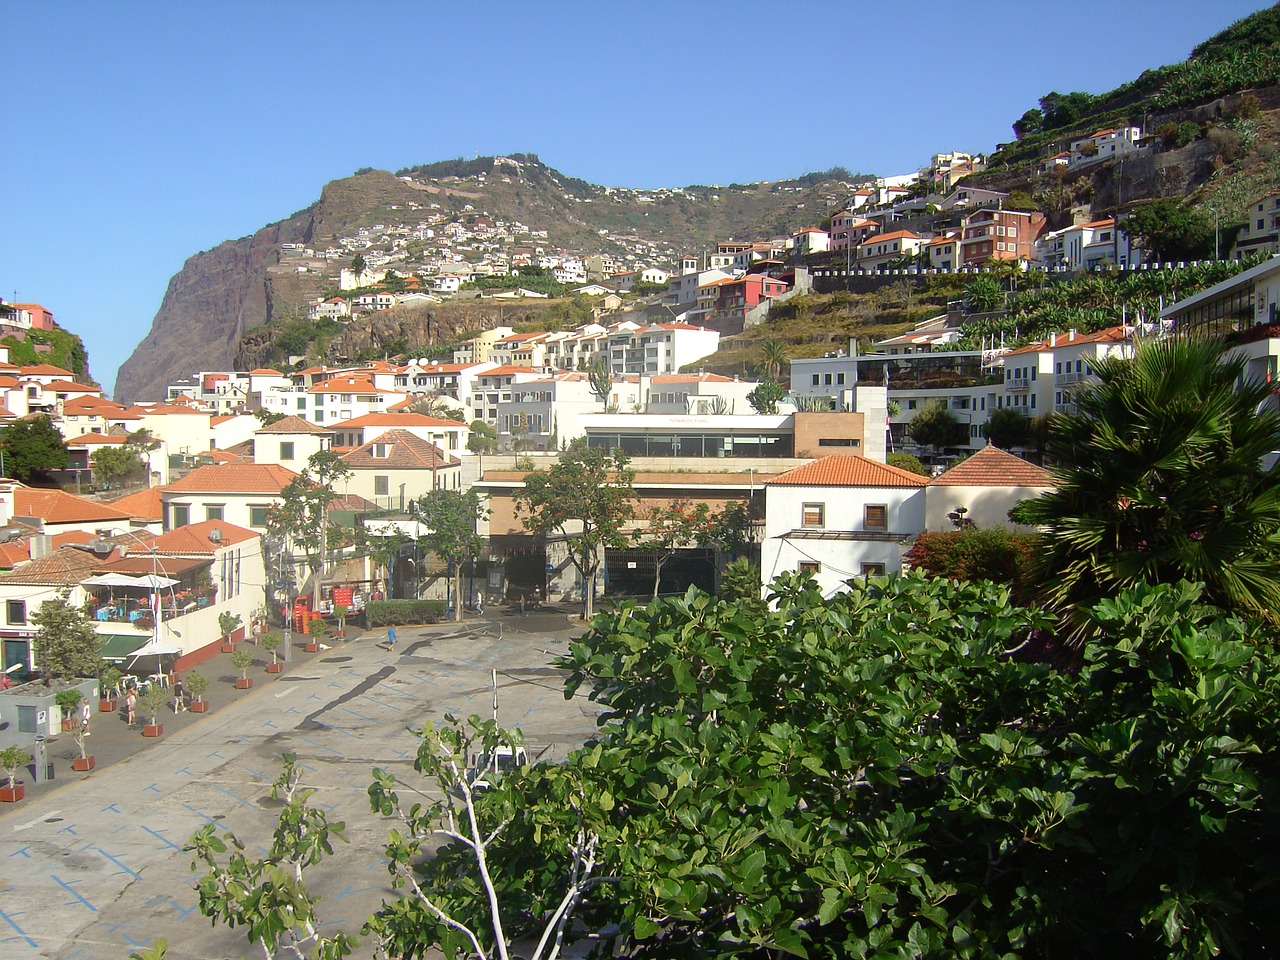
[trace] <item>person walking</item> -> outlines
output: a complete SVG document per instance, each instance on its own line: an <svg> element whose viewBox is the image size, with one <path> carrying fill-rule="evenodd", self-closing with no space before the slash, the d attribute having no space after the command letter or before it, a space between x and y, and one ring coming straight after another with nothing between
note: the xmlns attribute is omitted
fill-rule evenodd
<svg viewBox="0 0 1280 960"><path fill-rule="evenodd" d="M394 626L388 628L388 650L391 652L395 652L396 638L396 630Z"/></svg>
<svg viewBox="0 0 1280 960"><path fill-rule="evenodd" d="M134 688L130 687L126 696L125 701L126 717L127 725L132 726L135 722L136 700L136 693Z"/></svg>
<svg viewBox="0 0 1280 960"><path fill-rule="evenodd" d="M84 735L86 736L90 735L91 707L90 702L87 697L82 699L81 710L81 728Z"/></svg>
<svg viewBox="0 0 1280 960"><path fill-rule="evenodd" d="M186 692L181 679L175 677L172 689L174 694L174 712L184 712L188 709L186 699Z"/></svg>

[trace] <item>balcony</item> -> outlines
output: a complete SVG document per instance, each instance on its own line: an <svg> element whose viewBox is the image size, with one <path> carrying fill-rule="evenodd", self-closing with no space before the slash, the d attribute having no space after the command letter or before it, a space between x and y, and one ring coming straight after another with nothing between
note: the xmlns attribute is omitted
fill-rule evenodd
<svg viewBox="0 0 1280 960"><path fill-rule="evenodd" d="M1030 388L1030 380L1026 378L1013 378L1005 380L1005 389L1007 392L1018 393L1028 392Z"/></svg>
<svg viewBox="0 0 1280 960"><path fill-rule="evenodd" d="M1088 380L1092 379L1092 374L1083 372L1070 372L1070 373L1055 374L1055 384L1061 386L1066 386L1080 384Z"/></svg>

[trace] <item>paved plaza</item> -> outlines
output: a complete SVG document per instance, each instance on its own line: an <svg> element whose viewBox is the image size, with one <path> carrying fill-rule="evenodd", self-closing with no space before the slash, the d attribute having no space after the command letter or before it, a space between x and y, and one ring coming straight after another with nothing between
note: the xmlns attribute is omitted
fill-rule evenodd
<svg viewBox="0 0 1280 960"><path fill-rule="evenodd" d="M339 845L334 857L308 875L326 932L338 928L357 934L364 918L392 894L382 852L389 823L371 814L366 794L372 766L391 769L407 787L426 786L411 768L418 741L408 729L447 714L489 716L492 709L491 671L498 671L499 723L521 727L532 752L545 749L547 759L562 757L594 732L596 707L581 694L566 702L560 673L548 662L580 631L562 610L522 616L500 615L473 622L399 629L396 653L387 652L385 631L373 631L317 654L297 653L285 673L270 676L256 665L254 690L233 695L231 668L224 655L201 669L213 679L207 697L217 709L206 715L166 713L164 738L148 742L116 716L96 716L89 744L100 766L89 774L72 773L69 759L75 748L69 735L60 736L50 753L56 772L55 781L34 789L29 774L26 800L0 807L0 957L118 960L162 937L168 941L171 960L204 960L263 955L238 932L214 926L198 913L190 855L181 851L191 835L208 822L233 832L253 851L266 851L278 808L268 794L284 753L297 753L315 797L332 819L346 821L349 845ZM372 955L365 945L356 956Z"/></svg>

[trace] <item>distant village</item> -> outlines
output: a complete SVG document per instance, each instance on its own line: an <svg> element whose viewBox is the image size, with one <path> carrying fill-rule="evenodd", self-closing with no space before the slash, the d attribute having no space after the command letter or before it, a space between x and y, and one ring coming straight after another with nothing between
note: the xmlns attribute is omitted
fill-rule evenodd
<svg viewBox="0 0 1280 960"><path fill-rule="evenodd" d="M271 512L317 452L332 452L350 469L334 507L349 525L382 522L411 542L421 533L415 500L431 489L478 490L488 507L477 528L487 546L469 569L467 597L496 602L528 594L566 601L584 588L561 542L529 533L514 504L525 477L574 445L627 454L635 471L637 538L652 510L674 502L752 505L757 556L765 583L783 570L805 570L828 592L852 576L901 570L904 545L926 530L951 529L960 519L1007 527L1009 507L1051 486L1050 474L1011 451L988 445L983 428L998 410L1013 409L1030 417L1069 409L1100 359L1130 351L1135 337L1219 322L1249 303L1249 321L1269 330L1280 308L1280 259L1265 262L1143 321L1092 333L1064 329L1035 344L961 351L963 314L951 308L860 353L856 343L823 357L775 361L772 378L790 384L773 398L755 381L697 371L722 338L768 319L770 305L810 289L821 276L981 270L1003 261L1065 270L1154 268L1113 219L1089 219L1049 232L1042 213L1010 209L1003 194L955 183L984 166L982 156L936 155L925 170L858 188L828 220L787 237L720 241L704 251L665 251L637 241L625 255L550 252L539 231L472 211L455 220L426 203L403 223L373 225L320 251L285 245L280 269L328 271L336 261L341 292L308 305L312 316L337 320L402 304L469 295L465 283L536 265L597 302L596 320L565 331L484 330L456 345L453 356L192 372L160 396L125 405L52 364L14 365L0 349L0 420L8 424L43 418L57 428L71 458L53 488L0 481L0 594L6 670L31 670L31 615L44 599L61 595L93 610L106 649L118 659L159 638L186 668L215 654L221 613L252 625L283 597L308 586L301 564L282 570L266 541ZM424 563L380 565L348 544L335 550L320 577L327 594L445 597L445 578ZM1086 165L1148 148L1141 129L1100 130L1045 164ZM660 573L646 550L610 549L607 562L610 590L643 592ZM141 459L141 475L130 489L104 490L94 474L95 452L127 447ZM931 447L912 440L911 420L939 404L965 425L963 442ZM1271 196L1230 253L1280 250L1280 196ZM0 329L9 335L53 327L53 313L36 303L0 303ZM1280 340L1259 337L1239 345L1255 374L1275 376ZM715 586L716 559L690 545L687 581ZM627 311L625 294L638 283L666 287L651 310ZM128 581L149 574L169 580L166 598ZM888 463L904 452L924 461L923 473ZM514 280L506 296L538 296Z"/></svg>

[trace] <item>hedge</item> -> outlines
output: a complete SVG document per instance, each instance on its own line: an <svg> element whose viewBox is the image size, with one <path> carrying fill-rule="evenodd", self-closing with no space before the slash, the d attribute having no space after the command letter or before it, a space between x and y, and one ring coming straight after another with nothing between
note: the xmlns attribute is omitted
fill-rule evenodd
<svg viewBox="0 0 1280 960"><path fill-rule="evenodd" d="M441 600L382 600L369 602L366 606L366 613L369 627L394 626L409 624L434 623L443 621L445 613L445 602Z"/></svg>

